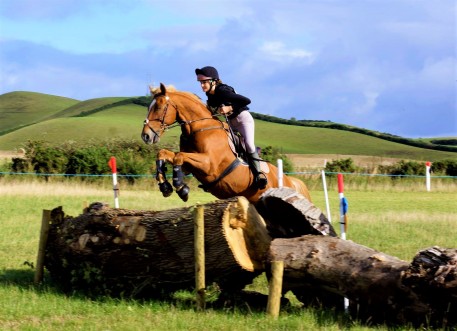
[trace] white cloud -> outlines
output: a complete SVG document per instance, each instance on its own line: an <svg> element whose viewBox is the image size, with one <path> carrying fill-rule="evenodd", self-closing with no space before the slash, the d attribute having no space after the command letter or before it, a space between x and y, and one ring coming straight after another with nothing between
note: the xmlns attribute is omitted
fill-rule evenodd
<svg viewBox="0 0 457 331"><path fill-rule="evenodd" d="M309 64L313 62L314 58L314 53L299 48L287 47L283 42L275 41L269 41L271 42L266 42L260 47L260 51L273 60L283 62L281 61L296 60L305 60Z"/></svg>

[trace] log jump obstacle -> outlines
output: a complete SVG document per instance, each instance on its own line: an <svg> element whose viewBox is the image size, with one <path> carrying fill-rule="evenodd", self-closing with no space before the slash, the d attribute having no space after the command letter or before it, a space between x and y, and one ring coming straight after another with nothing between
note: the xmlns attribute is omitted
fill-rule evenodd
<svg viewBox="0 0 457 331"><path fill-rule="evenodd" d="M294 190L285 187L267 190L255 206L242 197L220 200L202 205L204 221L204 253L205 283L218 283L222 297L241 292L259 275L270 270L274 261L283 261L282 293L292 292L305 306L314 302L342 307L342 298L347 297L358 310L358 317L373 321L389 321L395 323L433 323L451 325L457 325L457 250L434 247L420 251L411 264L396 258L350 241L338 238L332 226L318 208ZM45 249L44 265L53 281L60 284L62 289L70 291L79 290L95 295L146 297L164 297L178 290L201 288L205 286L196 285L196 265L194 229L195 206L161 211L114 209L100 203L93 203L78 217L66 216L61 207L52 209L49 233Z"/></svg>

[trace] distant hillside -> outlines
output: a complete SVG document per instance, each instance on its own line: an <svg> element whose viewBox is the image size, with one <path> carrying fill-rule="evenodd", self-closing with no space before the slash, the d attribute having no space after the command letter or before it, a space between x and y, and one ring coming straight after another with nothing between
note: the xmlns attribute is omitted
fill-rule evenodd
<svg viewBox="0 0 457 331"><path fill-rule="evenodd" d="M83 142L91 139L100 141L112 138L139 139L146 108L151 101L151 97L120 97L100 98L81 101L27 92L14 92L8 99L10 110L15 101L17 105L25 104L15 100L14 95L20 97L22 93L28 93L28 113L42 113L39 100L45 100L49 103L46 114L33 122L21 121L21 117L16 117L15 126L9 127L0 135L0 150L11 150L19 148L26 140L44 140L57 145L66 141ZM270 145L281 147L283 153L304 154L330 154L369 155L420 160L422 159L437 160L447 158L456 158L457 147L434 144L427 140L415 140L341 124L325 121L304 121L288 120L256 113L253 113L256 123L257 144L262 147ZM178 128L169 131L162 140L167 144L178 139L180 132ZM1 107L5 107L2 103L6 95L1 95L0 99ZM21 113L17 108L15 113Z"/></svg>
<svg viewBox="0 0 457 331"><path fill-rule="evenodd" d="M31 92L13 92L0 95L0 135L1 135L24 126L39 122L61 110L72 106L80 102L78 100L57 96Z"/></svg>
<svg viewBox="0 0 457 331"><path fill-rule="evenodd" d="M95 110L111 106L116 103L127 99L131 99L132 98L120 97L107 97L103 98L99 98L91 99L84 101L78 103L60 111L55 113L46 119L50 119L62 117L80 116L88 112L92 112Z"/></svg>
<svg viewBox="0 0 457 331"><path fill-rule="evenodd" d="M353 126L340 124L328 121L297 120L287 120L268 115L253 113L254 118L271 122L289 125L324 128L355 132L393 142L407 145L421 148L453 152L457 152L457 147L451 146L451 143L436 143L441 140L435 139L415 139L405 138L387 133L383 133L376 131L361 128ZM456 141L457 139L450 139L446 141Z"/></svg>

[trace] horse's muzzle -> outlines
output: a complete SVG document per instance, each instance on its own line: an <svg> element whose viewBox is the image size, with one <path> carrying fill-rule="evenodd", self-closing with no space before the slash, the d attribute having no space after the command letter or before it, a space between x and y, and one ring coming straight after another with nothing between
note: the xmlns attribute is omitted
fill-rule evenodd
<svg viewBox="0 0 457 331"><path fill-rule="evenodd" d="M159 142L160 140L160 138L158 134L152 133L152 135L146 133L142 133L141 136L143 141L147 144L154 144Z"/></svg>

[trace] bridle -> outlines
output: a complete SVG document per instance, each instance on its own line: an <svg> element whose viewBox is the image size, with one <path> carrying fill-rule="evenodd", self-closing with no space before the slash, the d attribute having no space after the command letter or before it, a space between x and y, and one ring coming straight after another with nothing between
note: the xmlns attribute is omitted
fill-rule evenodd
<svg viewBox="0 0 457 331"><path fill-rule="evenodd" d="M149 116L154 107L156 101L155 97L149 107L148 112L146 118L143 123L143 125L147 126L154 134L160 136L161 133L169 129L177 126L181 126L186 124L190 125L192 123L204 120L207 120L216 118L216 115L214 115L210 118L203 118L195 120L191 120L185 121L179 120L178 116L176 116L176 120L170 124L166 124L165 121L167 114L169 103L175 108L176 114L178 114L178 109L177 105L173 103L168 95L166 95L166 104L162 107L164 108L162 117L157 119L149 120ZM191 132L192 135L198 132L215 129L225 129L221 121L221 126L215 126L204 128ZM155 131L153 127L149 123L152 121L160 121L160 128L159 133Z"/></svg>
<svg viewBox="0 0 457 331"><path fill-rule="evenodd" d="M165 123L165 121L167 114L169 104L171 103L172 105L175 109L177 112L177 106L171 102L169 96L165 96L167 102L166 103L163 107L164 108L162 117L157 119L149 120L149 118L151 111L153 111L154 106L156 102L156 99L154 98L150 106L149 106L147 115L143 123L143 125L148 126L148 127L154 134L158 135L164 131L176 125L173 125L178 121L176 121L171 124L170 125ZM151 121L159 121L160 123L160 129L159 133L155 131L153 127L149 124L150 122Z"/></svg>

